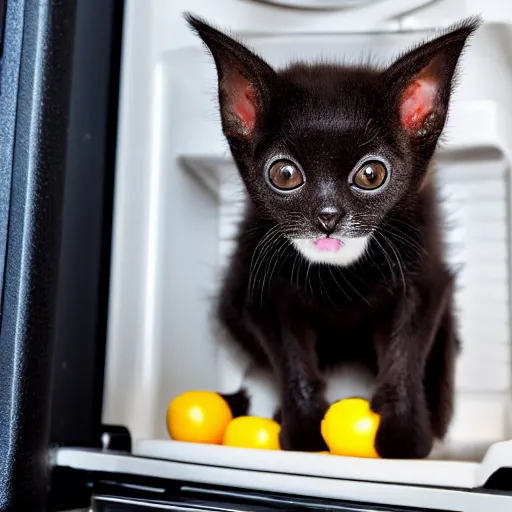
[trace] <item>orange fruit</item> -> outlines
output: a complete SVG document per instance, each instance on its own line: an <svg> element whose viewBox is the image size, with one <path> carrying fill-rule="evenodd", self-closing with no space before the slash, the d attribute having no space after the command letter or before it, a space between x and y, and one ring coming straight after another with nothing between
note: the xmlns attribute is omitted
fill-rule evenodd
<svg viewBox="0 0 512 512"><path fill-rule="evenodd" d="M232 413L226 401L217 393L205 391L189 391L178 396L169 404L167 412L167 427L172 440L211 444L221 444L227 426L232 419Z"/></svg>
<svg viewBox="0 0 512 512"><path fill-rule="evenodd" d="M379 457L375 449L375 438L380 422L380 416L370 409L370 403L366 400L358 398L351 398L342 400L331 405L327 411L321 423L321 433L332 454L354 457L375 458Z"/></svg>
<svg viewBox="0 0 512 512"><path fill-rule="evenodd" d="M280 425L276 422L270 419L250 416L241 416L231 421L226 430L224 436L223 445L242 448L252 448L272 450L280 450L279 439Z"/></svg>

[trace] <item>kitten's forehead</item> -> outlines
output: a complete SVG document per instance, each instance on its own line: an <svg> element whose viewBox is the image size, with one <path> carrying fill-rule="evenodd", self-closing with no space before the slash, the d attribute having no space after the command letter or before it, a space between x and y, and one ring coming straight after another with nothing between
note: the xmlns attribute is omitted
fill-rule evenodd
<svg viewBox="0 0 512 512"><path fill-rule="evenodd" d="M289 126L304 135L304 130L309 130L325 132L331 130L338 133L366 130L369 120L375 117L375 113L382 101L382 92L380 88L380 74L374 70L327 65L295 65L285 70L280 72L282 93L284 101L282 105L284 110L283 115L290 120Z"/></svg>
<svg viewBox="0 0 512 512"><path fill-rule="evenodd" d="M327 90L331 89L335 90L347 84L352 84L369 85L379 80L381 72L375 68L352 66L345 66L330 64L319 64L297 63L279 71L279 76L290 82L305 88L309 86L314 88L320 86Z"/></svg>

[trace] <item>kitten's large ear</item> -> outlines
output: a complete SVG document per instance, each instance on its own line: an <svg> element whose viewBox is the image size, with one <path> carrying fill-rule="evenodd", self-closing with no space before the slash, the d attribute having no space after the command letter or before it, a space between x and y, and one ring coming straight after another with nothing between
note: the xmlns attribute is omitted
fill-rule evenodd
<svg viewBox="0 0 512 512"><path fill-rule="evenodd" d="M271 67L247 48L230 37L217 30L196 17L186 13L185 17L189 24L202 40L211 52L217 68L219 87L219 97L223 130L226 136L247 141L251 139L258 120L262 115L269 101L272 84L275 78L275 73Z"/></svg>
<svg viewBox="0 0 512 512"><path fill-rule="evenodd" d="M459 58L469 36L476 30L480 23L479 19L470 19L461 23L455 28L441 36L408 52L397 60L390 68L385 71L385 78L392 92L393 108L397 108L401 125L407 134L416 142L436 142L445 124L454 75Z"/></svg>

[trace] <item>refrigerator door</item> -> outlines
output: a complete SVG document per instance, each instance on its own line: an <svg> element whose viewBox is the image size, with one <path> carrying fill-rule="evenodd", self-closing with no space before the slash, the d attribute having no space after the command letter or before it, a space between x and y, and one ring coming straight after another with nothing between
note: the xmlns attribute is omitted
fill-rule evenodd
<svg viewBox="0 0 512 512"><path fill-rule="evenodd" d="M43 510L47 487L51 364L57 277L59 257L61 210L64 187L75 12L75 0L8 0L0 2L5 18L4 37L0 76L0 286L1 295L0 322L0 510Z"/></svg>

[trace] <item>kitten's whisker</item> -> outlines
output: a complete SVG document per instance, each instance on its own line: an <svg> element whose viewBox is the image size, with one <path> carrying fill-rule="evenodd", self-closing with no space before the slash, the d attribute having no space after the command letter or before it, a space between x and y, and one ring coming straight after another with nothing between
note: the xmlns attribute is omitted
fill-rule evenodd
<svg viewBox="0 0 512 512"><path fill-rule="evenodd" d="M311 293L313 296L313 291L310 285L309 278L309 274L312 264L311 260L310 262L309 260L306 272L305 281L305 288L307 292L308 288Z"/></svg>
<svg viewBox="0 0 512 512"><path fill-rule="evenodd" d="M377 267L383 278L385 279L386 277L379 264L378 265L379 258L375 258L375 253L370 243L369 245L368 243L368 251L363 254L363 258L369 259L369 255L374 261L372 261L373 265L373 266Z"/></svg>
<svg viewBox="0 0 512 512"><path fill-rule="evenodd" d="M293 251L295 252L295 256L293 262L291 276L291 281L293 284L294 280L294 275L296 264L299 260L300 263L300 255L298 251ZM298 287L298 274L296 282L296 283Z"/></svg>
<svg viewBox="0 0 512 512"><path fill-rule="evenodd" d="M270 265L270 263L274 260L272 267L268 276L268 287L270 288L272 280L273 275L277 264L279 260L279 256L284 248L286 249L286 244L284 238L278 238L274 244L279 244L278 248L274 250L271 254L270 259L266 268L266 271ZM265 273L262 284L261 289L262 287L261 297L262 295L262 304L263 302L263 292L265 285L266 273Z"/></svg>
<svg viewBox="0 0 512 512"><path fill-rule="evenodd" d="M266 258L267 262L263 270L264 270L263 276L260 287L260 306L263 307L264 299L265 285L269 267L272 263L276 256L276 250L274 250L274 246L279 243L281 239L279 237L274 240L270 247L269 251L266 251L269 253L269 257ZM270 283L271 277L269 276L268 286L270 287Z"/></svg>
<svg viewBox="0 0 512 512"><path fill-rule="evenodd" d="M389 220L403 224L409 228L414 230L419 233L420 233L421 230L416 226L412 225L412 224L405 221L396 217L391 216L390 218L389 216Z"/></svg>
<svg viewBox="0 0 512 512"><path fill-rule="evenodd" d="M280 258L282 252L287 250L288 246L288 241L285 239L280 239L281 245L277 251L276 252L276 260L272 269L270 278L273 274L278 262L279 262Z"/></svg>
<svg viewBox="0 0 512 512"><path fill-rule="evenodd" d="M277 255L278 251L282 248L282 238L278 238L273 241L271 246L267 252L267 256L265 257L266 265L261 267L263 274L259 287L260 293L260 303L263 307L264 292L268 289L270 289L271 285L272 278L275 266L278 260Z"/></svg>
<svg viewBox="0 0 512 512"><path fill-rule="evenodd" d="M370 138L370 139L360 144L359 145L360 149L361 148L372 143L379 135L379 133L377 130Z"/></svg>
<svg viewBox="0 0 512 512"><path fill-rule="evenodd" d="M334 307L336 309L338 309L338 306L333 302L328 293L327 289L323 283L321 276L321 271L319 271L318 274L319 279L321 286L324 290L326 294L326 296L329 301Z"/></svg>
<svg viewBox="0 0 512 512"><path fill-rule="evenodd" d="M365 285L367 284L365 280L349 267L346 267L343 269L349 272L357 279L362 283ZM364 257L366 251L364 252L362 256Z"/></svg>
<svg viewBox="0 0 512 512"><path fill-rule="evenodd" d="M252 256L249 271L249 280L247 290L248 297L252 302L256 278L262 261L264 253L266 253L266 248L273 238L279 235L278 226L274 226L264 235L257 245Z"/></svg>
<svg viewBox="0 0 512 512"><path fill-rule="evenodd" d="M405 238L408 235L401 233L397 233L390 230L389 227L385 227L381 226L380 229L384 232L388 233L390 236L395 238L407 247L414 251L415 251L419 254L421 253L426 254L425 250L421 244L416 241L411 237Z"/></svg>
<svg viewBox="0 0 512 512"><path fill-rule="evenodd" d="M342 276L350 287L354 290L357 295L369 306L371 306L367 299L357 290L355 286L351 284L349 280L345 277L343 273L341 273ZM355 275L352 271L351 273L355 276Z"/></svg>
<svg viewBox="0 0 512 512"><path fill-rule="evenodd" d="M327 269L328 269L333 279L339 288L347 298L349 300L352 302L352 301L351 297L350 297L339 283L336 278L331 269L330 265L327 265ZM345 277L344 279L346 280Z"/></svg>
<svg viewBox="0 0 512 512"><path fill-rule="evenodd" d="M256 278L264 267L264 264L268 254L272 252L272 248L277 239L279 239L279 233L276 232L272 237L268 239L264 247L262 246L260 254L257 261L258 261L257 265L254 271L254 275L253 288L256 284ZM261 285L264 283L260 283L260 287Z"/></svg>
<svg viewBox="0 0 512 512"><path fill-rule="evenodd" d="M403 291L405 295L407 291L407 288L404 271L402 263L404 261L400 258L400 254L391 240L382 233L383 239L387 242L394 254L396 258L399 270L401 274L401 277L403 285Z"/></svg>
<svg viewBox="0 0 512 512"><path fill-rule="evenodd" d="M396 277L392 260L389 256L389 255L383 246L379 241L375 235L372 239L378 244L388 264L390 270L393 283L396 283ZM375 234L379 234L377 230L376 230Z"/></svg>
<svg viewBox="0 0 512 512"><path fill-rule="evenodd" d="M418 245L420 245L418 238L416 238L410 234L405 231L407 230L401 229L397 226L393 225L393 223L391 222L387 222L382 226L380 226L394 231L400 234L413 242ZM407 226L407 224L403 222L400 222L403 224ZM416 228L411 226L410 227L416 230Z"/></svg>
<svg viewBox="0 0 512 512"><path fill-rule="evenodd" d="M258 243L255 249L251 258L250 271L254 270L258 264L261 253L266 246L269 241L275 234L277 230L277 226L270 229L261 239Z"/></svg>

